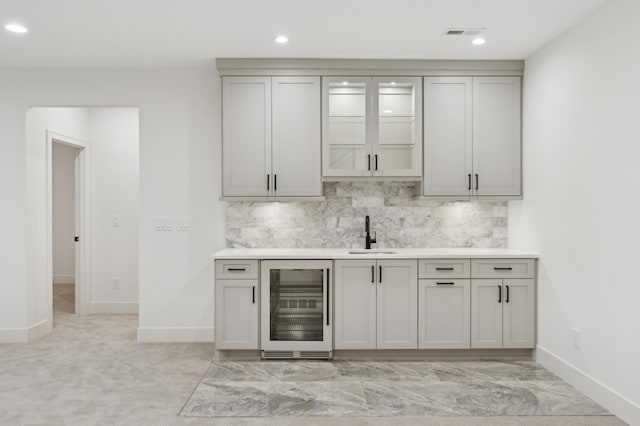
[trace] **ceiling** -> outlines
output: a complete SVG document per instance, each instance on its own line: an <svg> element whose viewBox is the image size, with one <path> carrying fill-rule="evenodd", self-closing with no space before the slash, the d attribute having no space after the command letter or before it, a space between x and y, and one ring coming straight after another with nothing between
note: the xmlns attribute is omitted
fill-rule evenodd
<svg viewBox="0 0 640 426"><path fill-rule="evenodd" d="M212 66L216 57L441 59L523 59L584 18L608 0L314 0L0 0L0 24L18 20L30 29L29 34L19 35L0 29L0 67L177 67ZM444 37L444 29L454 27L485 27L486 45L473 47L469 36ZM279 34L286 34L290 40L287 45L277 45L272 39Z"/></svg>

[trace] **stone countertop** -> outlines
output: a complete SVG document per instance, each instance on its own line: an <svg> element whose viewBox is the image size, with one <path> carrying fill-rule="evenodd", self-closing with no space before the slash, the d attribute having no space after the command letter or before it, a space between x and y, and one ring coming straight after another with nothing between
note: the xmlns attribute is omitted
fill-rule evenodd
<svg viewBox="0 0 640 426"><path fill-rule="evenodd" d="M229 248L218 251L212 255L213 259L365 259L369 258L400 259L414 258L419 259L428 258L539 258L538 253L501 248L421 248L387 249L376 248L366 251L362 249L330 248ZM348 252L354 250L363 253L353 254ZM388 253L379 252L384 251Z"/></svg>

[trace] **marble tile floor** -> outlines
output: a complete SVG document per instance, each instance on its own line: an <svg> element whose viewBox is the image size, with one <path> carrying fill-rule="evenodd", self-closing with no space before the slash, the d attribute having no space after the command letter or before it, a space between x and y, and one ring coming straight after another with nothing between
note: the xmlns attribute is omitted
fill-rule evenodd
<svg viewBox="0 0 640 426"><path fill-rule="evenodd" d="M383 417L410 416L520 416L569 415L609 416L607 411L534 362L500 361L414 362L316 361L289 361L235 362L225 361L212 364L182 412L183 416L250 416L360 416Z"/></svg>
<svg viewBox="0 0 640 426"><path fill-rule="evenodd" d="M392 425L624 425L622 421L613 416L588 416L438 415L411 415L409 411L390 417L376 417L371 414L340 417L312 416L299 412L297 417L187 417L179 414L193 409L201 388L221 378L226 382L246 385L252 382L236 380L237 373L231 364L212 364L214 349L212 344L136 344L137 315L97 315L77 316L73 314L73 286L56 285L54 289L54 330L49 336L27 344L0 344L0 426L43 425L219 425L223 426L250 425L338 425L343 426ZM332 373L331 363L324 363L323 375L333 377L314 387L304 381L306 366L297 363L286 367L284 362L255 362L255 368L282 365L279 380L270 380L274 386L280 383L302 383L306 392L317 392L337 386L345 397L341 410L351 401L346 396L359 394L346 385L345 377L361 375L372 368L365 365L353 366L347 374L338 365ZM488 373L479 366L466 371L433 370L443 378L447 375L473 372L474 380L480 381ZM520 370L521 379L545 380L536 369ZM282 407L286 400L274 405ZM404 381L396 379L396 386ZM406 376L414 374L408 369ZM386 405L394 404L390 398Z"/></svg>

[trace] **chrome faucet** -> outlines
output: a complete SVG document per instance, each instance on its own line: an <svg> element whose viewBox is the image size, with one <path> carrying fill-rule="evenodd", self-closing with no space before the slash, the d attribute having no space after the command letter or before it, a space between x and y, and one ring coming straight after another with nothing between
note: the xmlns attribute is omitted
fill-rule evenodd
<svg viewBox="0 0 640 426"><path fill-rule="evenodd" d="M376 242L376 238L371 238L370 233L370 219L368 215L365 218L365 230L366 234L365 239L365 249L371 249L371 243L375 244Z"/></svg>

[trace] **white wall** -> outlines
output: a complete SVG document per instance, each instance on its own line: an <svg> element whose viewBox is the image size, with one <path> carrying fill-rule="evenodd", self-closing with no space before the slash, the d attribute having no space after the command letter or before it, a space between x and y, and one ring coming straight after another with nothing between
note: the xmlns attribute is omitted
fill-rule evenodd
<svg viewBox="0 0 640 426"><path fill-rule="evenodd" d="M53 231L52 235L53 257L53 284L71 284L75 283L75 188L75 160L78 152L76 148L54 142L52 149L52 219Z"/></svg>
<svg viewBox="0 0 640 426"><path fill-rule="evenodd" d="M42 204L43 194L37 191L32 195L28 192L25 162L34 170L32 180L44 179L43 163L40 158L30 158L25 148L25 114L29 106L127 106L140 108L140 181L139 284L140 314L138 335L140 340L213 340L213 266L209 255L223 246L223 204L217 201L220 189L220 81L213 69L185 70L60 70L0 70L0 113L3 119L0 125L5 140L0 145L0 164L3 176L0 191L5 206L0 234L0 256L3 262L3 283L0 287L0 341L26 340L29 328L46 317L46 306L32 301L31 293L38 293L38 279L27 279L28 269L42 274L45 242L38 237L24 239L30 229L40 237L45 209L34 208L35 202L27 202L27 195ZM153 230L154 216L190 216L191 232L158 232Z"/></svg>
<svg viewBox="0 0 640 426"><path fill-rule="evenodd" d="M541 254L538 286L538 360L631 424L640 424L640 308L640 283L638 279L638 242L640 238L640 204L638 184L640 153L640 47L640 3L635 0L618 0L609 2L584 22L526 60L524 95L524 202L510 202L510 247L537 250ZM580 329L580 349L574 347L573 328Z"/></svg>
<svg viewBox="0 0 640 426"><path fill-rule="evenodd" d="M92 269L89 313L136 313L138 309L138 272L139 198L139 137L138 110L134 108L88 108L89 126L89 145L91 149L91 257ZM119 279L118 288L114 288L113 278Z"/></svg>

